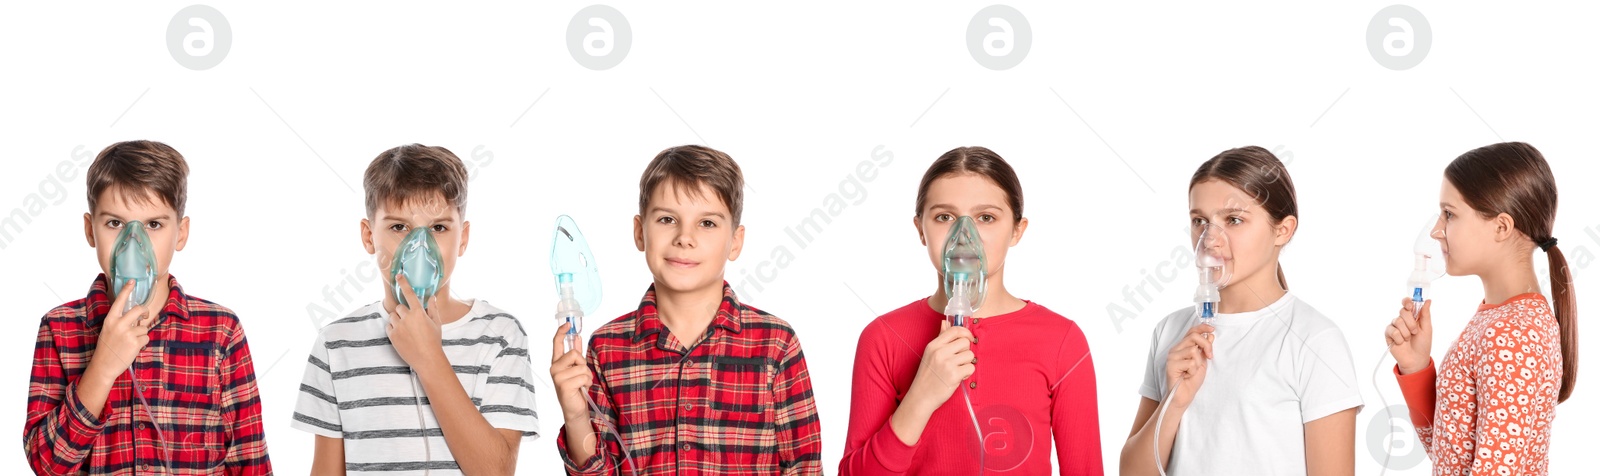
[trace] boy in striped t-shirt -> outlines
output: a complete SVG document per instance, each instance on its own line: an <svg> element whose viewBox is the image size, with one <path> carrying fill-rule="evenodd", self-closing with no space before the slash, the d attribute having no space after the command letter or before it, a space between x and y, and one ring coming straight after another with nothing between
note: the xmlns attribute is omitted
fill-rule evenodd
<svg viewBox="0 0 1600 476"><path fill-rule="evenodd" d="M375 254L385 279L384 298L324 327L310 353L292 426L316 434L313 474L508 474L513 472L521 438L538 436L526 335L517 319L482 300L463 300L451 296L449 283L455 262L467 249L470 227L464 219L468 174L461 160L445 148L413 144L387 150L371 162L364 176L367 218L361 220L362 242L369 254ZM405 272L390 279L392 257L418 251L419 237L428 236L437 282L410 283Z"/></svg>
<svg viewBox="0 0 1600 476"><path fill-rule="evenodd" d="M634 218L634 240L654 278L637 309L596 329L586 352L580 345L562 354L565 324L555 331L551 369L565 423L557 444L569 475L620 474L634 476L669 474L744 475L820 475L820 427L804 356L794 329L786 321L740 302L723 277L724 265L739 256L745 230L740 224L743 179L738 166L727 154L698 145L665 149L647 166L640 183L640 214ZM584 391L597 407L592 415Z"/></svg>

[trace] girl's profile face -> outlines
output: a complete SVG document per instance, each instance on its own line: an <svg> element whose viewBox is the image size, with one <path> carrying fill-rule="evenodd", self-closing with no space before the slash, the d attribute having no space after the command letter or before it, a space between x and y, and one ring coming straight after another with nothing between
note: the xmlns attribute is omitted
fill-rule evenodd
<svg viewBox="0 0 1600 476"><path fill-rule="evenodd" d="M1224 180L1209 179L1195 185L1189 190L1191 246L1198 244L1199 235L1208 225L1213 227L1212 233L1222 232L1227 235L1226 246L1216 251L1224 260L1224 267L1232 276L1230 283L1248 282L1261 273L1273 273L1275 283L1277 249L1287 243L1292 236L1295 218L1291 216L1277 223L1255 198ZM1210 240L1215 247L1216 241Z"/></svg>
<svg viewBox="0 0 1600 476"><path fill-rule="evenodd" d="M1430 234L1434 239L1438 240L1445 257L1447 274L1454 276L1475 275L1482 271L1485 260L1492 260L1490 251L1496 240L1497 222L1492 218L1484 218L1480 212L1468 206L1459 190L1448 179L1444 179L1441 186L1440 199L1440 217Z"/></svg>
<svg viewBox="0 0 1600 476"><path fill-rule="evenodd" d="M961 172L937 178L930 184L926 194L924 208L914 220L933 266L942 272L942 257L948 233L962 215L972 217L982 238L987 267L986 276L995 276L1002 272L1007 250L1019 242L1027 222L1026 217L1020 221L1014 220L1014 211L1010 208L1007 194L996 183L981 175Z"/></svg>

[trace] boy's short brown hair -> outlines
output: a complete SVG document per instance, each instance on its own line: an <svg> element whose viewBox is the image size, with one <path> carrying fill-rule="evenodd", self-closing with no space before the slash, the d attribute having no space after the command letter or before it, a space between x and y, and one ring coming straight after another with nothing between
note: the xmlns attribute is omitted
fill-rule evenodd
<svg viewBox="0 0 1600 476"><path fill-rule="evenodd" d="M369 218L374 216L379 205L401 206L414 199L427 199L429 194L436 192L442 195L444 200L464 216L468 193L468 172L464 164L455 154L443 147L409 144L387 150L377 156L369 165L365 172L363 181L366 211Z"/></svg>
<svg viewBox="0 0 1600 476"><path fill-rule="evenodd" d="M642 216L648 208L650 195L658 186L670 181L692 196L699 198L699 185L704 184L710 187L729 209L733 225L738 225L741 220L744 182L739 165L727 154L705 146L686 145L664 149L647 166L640 180L639 208Z"/></svg>
<svg viewBox="0 0 1600 476"><path fill-rule="evenodd" d="M165 143L143 140L116 142L102 150L89 167L87 172L88 202L90 213L94 212L101 194L110 188L116 188L124 200L133 203L148 203L152 194L176 210L177 217L183 217L185 209L188 167L182 155Z"/></svg>

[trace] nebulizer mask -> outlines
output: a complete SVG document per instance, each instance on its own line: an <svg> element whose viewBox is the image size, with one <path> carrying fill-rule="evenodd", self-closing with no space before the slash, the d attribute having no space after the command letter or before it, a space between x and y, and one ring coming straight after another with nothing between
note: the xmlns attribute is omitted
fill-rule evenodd
<svg viewBox="0 0 1600 476"><path fill-rule="evenodd" d="M116 240L113 250L108 278L111 282L112 296L119 296L123 288L131 281L133 288L125 305L121 312L125 313L148 302L157 276L157 264L152 245L144 224L139 221L131 221L124 224ZM170 465L171 457L160 423L156 421L144 395L144 389L130 366L125 372L132 383L136 395L157 436L158 442L165 455L164 465ZM157 316L149 316L152 322L156 322Z"/></svg>
<svg viewBox="0 0 1600 476"><path fill-rule="evenodd" d="M409 306L397 277L404 274L412 290L426 310L432 297L439 289L442 278L442 261L440 249L429 228L421 227L412 230L396 248L390 264L390 281L394 283L393 290L395 299L399 304Z"/></svg>
<svg viewBox="0 0 1600 476"><path fill-rule="evenodd" d="M558 300L555 316L558 325L571 324L564 336L565 350L575 349L581 337L583 319L586 314L595 312L601 302L602 288L596 261L583 235L575 222L570 216L562 215L557 218L552 235L552 244L549 262L555 281ZM588 403L592 412L591 419L603 430L615 439L631 472L637 476L637 469L631 457L631 452L613 423L606 419L598 404L585 392L580 392ZM601 455L609 455L602 444L600 449Z"/></svg>
<svg viewBox="0 0 1600 476"><path fill-rule="evenodd" d="M1194 262L1197 274L1197 287L1194 295L1195 313L1200 324L1214 326L1218 304L1221 302L1220 290L1230 283L1232 276L1227 264L1232 258L1231 246L1226 231L1219 226L1208 222L1196 224L1191 233L1194 244ZM1175 394L1175 388L1168 388L1167 395L1158 409L1156 417L1156 435L1153 446L1156 465L1159 474L1166 475L1160 452L1160 432L1166 412Z"/></svg>
<svg viewBox="0 0 1600 476"><path fill-rule="evenodd" d="M952 326L967 326L986 297L986 277L987 265L982 240L974 220L969 216L960 216L945 239L941 262L942 287L947 299L944 313ZM986 453L981 426L972 403L969 386L961 385L964 398L978 438L979 464L979 474L984 470Z"/></svg>
<svg viewBox="0 0 1600 476"><path fill-rule="evenodd" d="M1405 292L1412 302L1413 316L1418 314L1427 300L1431 298L1431 282L1446 274L1446 265L1443 255L1441 241L1444 237L1442 227L1438 227L1441 217L1433 216L1416 236L1413 242L1413 268L1406 282ZM1378 381L1390 352L1387 346L1378 359L1372 378L1375 391L1378 395L1391 425L1389 434L1392 438L1396 433L1393 424L1394 419L1387 401L1378 385ZM1385 455L1380 475L1386 473L1394 447L1390 440L1385 446ZM1434 232L1434 228L1439 228L1438 233Z"/></svg>

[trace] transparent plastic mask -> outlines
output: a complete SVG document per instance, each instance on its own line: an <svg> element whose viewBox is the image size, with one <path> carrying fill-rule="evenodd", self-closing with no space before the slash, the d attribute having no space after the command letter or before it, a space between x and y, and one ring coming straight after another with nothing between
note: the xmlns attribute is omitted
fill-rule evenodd
<svg viewBox="0 0 1600 476"><path fill-rule="evenodd" d="M390 277L394 287L395 299L402 305L408 306L403 290L399 287L398 276L403 273L408 281L413 291L426 309L430 299L439 289L442 279L442 260L438 244L427 227L420 227L412 230L397 247L390 266Z"/></svg>
<svg viewBox="0 0 1600 476"><path fill-rule="evenodd" d="M951 228L944 245L941 268L944 291L948 299L945 314L951 318L953 325L964 325L966 318L972 316L984 302L986 295L986 274L987 264L982 241L975 222L970 216L961 216Z"/></svg>
<svg viewBox="0 0 1600 476"><path fill-rule="evenodd" d="M128 308L148 302L156 275L156 262L150 240L143 223L139 221L132 221L124 224L113 249L110 271L113 297L119 295L123 287L129 280L133 281L134 288L127 303Z"/></svg>
<svg viewBox="0 0 1600 476"><path fill-rule="evenodd" d="M562 215L557 220L553 231L550 259L551 271L555 278L557 292L560 299L555 317L559 324L571 323L571 327L567 330L568 348L572 347L574 339L582 332L582 317L596 311L602 299L602 288L594 255L574 220L570 216Z"/></svg>
<svg viewBox="0 0 1600 476"><path fill-rule="evenodd" d="M1198 282L1194 300L1202 318L1210 318L1214 316L1216 303L1220 302L1220 290L1228 284L1232 277L1227 265L1232 256L1228 235L1222 228L1214 224L1207 223L1196 228L1194 234L1195 256L1194 260L1197 272Z"/></svg>

